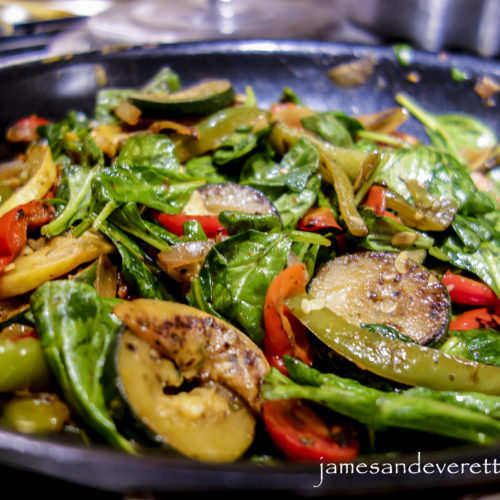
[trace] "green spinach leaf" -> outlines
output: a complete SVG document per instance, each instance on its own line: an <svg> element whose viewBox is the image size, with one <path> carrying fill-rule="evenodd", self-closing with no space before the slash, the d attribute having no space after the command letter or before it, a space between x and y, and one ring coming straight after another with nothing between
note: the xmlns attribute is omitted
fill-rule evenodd
<svg viewBox="0 0 500 500"><path fill-rule="evenodd" d="M496 134L486 125L478 119L472 116L463 114L448 114L442 115L430 113L423 108L415 101L405 94L399 94L395 97L397 102L408 109L426 128L426 131L431 141L438 149L460 156L460 152L465 149L478 149L495 146L497 142Z"/></svg>
<svg viewBox="0 0 500 500"><path fill-rule="evenodd" d="M98 171L98 166L91 169L75 165L71 165L64 168L62 172L61 183L56 195L58 199L65 200L65 204L62 210L53 221L42 227L41 234L47 237L53 237L61 234L67 230L73 223L84 218L88 212L91 201L91 184L94 177Z"/></svg>
<svg viewBox="0 0 500 500"><path fill-rule="evenodd" d="M121 322L111 313L111 309L102 301L93 287L81 282L67 280L47 282L36 290L31 297L31 305L38 334L48 362L67 400L86 422L108 441L129 452L134 453L133 445L119 434L106 407L101 380L106 354L109 344L120 328Z"/></svg>
<svg viewBox="0 0 500 500"><path fill-rule="evenodd" d="M500 332L492 329L474 329L461 331L459 330L449 332L449 336L439 349L444 352L465 359L493 365L500 366Z"/></svg>
<svg viewBox="0 0 500 500"><path fill-rule="evenodd" d="M163 288L155 275L159 275L156 265L139 246L138 244L117 228L108 221L104 221L99 224L97 229L110 239L117 249L120 254L122 260L121 271L126 282L131 285L135 292L141 297L161 300L170 298L170 295Z"/></svg>
<svg viewBox="0 0 500 500"><path fill-rule="evenodd" d="M209 312L214 311L249 335L258 345L263 341L264 330L262 322L263 306L266 292L273 279L285 267L291 246L291 240L283 233L268 234L249 229L217 244L208 253L199 275L194 281L189 299L192 304Z"/></svg>
<svg viewBox="0 0 500 500"><path fill-rule="evenodd" d="M359 121L343 113L334 111L326 111L302 118L301 122L304 128L314 133L329 143L337 146L348 147L352 146L357 131L364 129Z"/></svg>

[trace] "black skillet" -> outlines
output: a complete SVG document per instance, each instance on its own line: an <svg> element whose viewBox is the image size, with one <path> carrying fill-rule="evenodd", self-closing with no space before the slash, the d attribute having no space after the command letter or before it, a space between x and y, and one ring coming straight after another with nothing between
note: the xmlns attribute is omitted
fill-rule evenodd
<svg viewBox="0 0 500 500"><path fill-rule="evenodd" d="M291 87L311 108L343 110L351 114L368 113L394 106L393 96L399 91L407 92L430 110L438 112L466 112L480 117L500 134L500 117L497 107L484 104L473 88L475 79L485 76L500 78L500 63L459 55L444 57L415 51L410 68L401 66L390 48L378 48L306 41L220 41L126 49L107 53L97 52L0 68L0 128L4 133L8 126L21 117L35 113L50 119L60 119L70 108L92 113L95 93L103 83L112 87L136 87L142 85L161 67L167 65L180 74L185 85L207 78L229 78L241 93L247 84L252 86L262 107L278 99L284 86ZM87 448L56 438L35 438L0 430L0 464L77 484L122 494L138 491L152 491L168 493L207 492L254 492L260 490L293 493L306 496L333 495L359 495L418 489L458 487L484 487L495 485L499 476L493 469L494 461L500 454L500 447L450 447L436 451L402 454L391 458L369 455L360 458L357 471L325 474L320 488L320 466L289 463L267 467L244 461L226 465L208 465L177 457L152 455L135 458L105 447ZM378 61L373 76L363 85L344 89L334 86L326 72L340 62L372 54ZM491 467L457 472L455 467L441 473L436 467L451 463L484 463L486 459ZM412 465L411 471L388 474L371 474L370 464L377 463L396 469L396 463ZM458 83L452 79L450 71L453 66L469 72L470 80ZM0 144L0 157L5 158L12 152L5 143ZM419 73L420 83L411 83L407 77L410 71ZM406 127L409 132L422 131L414 122ZM423 470L427 462L435 465ZM9 473L0 467L0 475Z"/></svg>

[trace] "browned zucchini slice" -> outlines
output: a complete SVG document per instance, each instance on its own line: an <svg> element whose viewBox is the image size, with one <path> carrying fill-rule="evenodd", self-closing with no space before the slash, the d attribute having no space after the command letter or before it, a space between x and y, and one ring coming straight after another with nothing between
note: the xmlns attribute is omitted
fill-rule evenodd
<svg viewBox="0 0 500 500"><path fill-rule="evenodd" d="M447 332L450 316L450 302L447 290L440 280L422 266L410 260L405 252L398 253L386 252L362 252L342 256L327 263L318 273L312 282L309 291L312 296L323 299L326 306L355 325L370 324L385 324L391 326L408 337L423 345L436 341Z"/></svg>
<svg viewBox="0 0 500 500"><path fill-rule="evenodd" d="M106 363L105 378L108 404L117 425L124 434L144 444L163 444L189 457L208 462L228 462L237 459L251 444L254 436L255 418L250 410L240 397L221 385L211 381L204 382L188 391L181 385L184 381L182 374L173 362L159 353L155 348L129 330L125 330L117 340Z"/></svg>

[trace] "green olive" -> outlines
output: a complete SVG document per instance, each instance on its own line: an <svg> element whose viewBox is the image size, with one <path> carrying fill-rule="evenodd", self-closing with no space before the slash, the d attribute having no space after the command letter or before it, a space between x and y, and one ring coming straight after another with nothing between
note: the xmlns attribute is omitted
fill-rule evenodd
<svg viewBox="0 0 500 500"><path fill-rule="evenodd" d="M49 381L49 369L46 362L40 342L37 338L31 337L24 337L15 339L4 338L0 339L0 393L5 392L10 392L29 389L37 391L46 389Z"/></svg>
<svg viewBox="0 0 500 500"><path fill-rule="evenodd" d="M52 394L44 393L42 394L23 396L17 396L5 403L3 410L0 416L0 424L24 433L35 434L40 434L52 432L60 432L65 424L69 419L70 413L66 404L60 401L56 394Z"/></svg>

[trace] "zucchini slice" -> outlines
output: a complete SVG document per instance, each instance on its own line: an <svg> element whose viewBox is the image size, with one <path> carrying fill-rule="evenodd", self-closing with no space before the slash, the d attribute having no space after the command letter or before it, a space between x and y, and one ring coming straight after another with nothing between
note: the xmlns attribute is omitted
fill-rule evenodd
<svg viewBox="0 0 500 500"><path fill-rule="evenodd" d="M231 105L234 100L234 91L230 82L226 80L215 80L204 82L178 92L172 93L136 94L129 97L129 101L138 108L147 116L169 116L208 115Z"/></svg>
<svg viewBox="0 0 500 500"><path fill-rule="evenodd" d="M439 340L447 331L450 318L450 301L447 289L440 280L422 266L408 259L406 252L397 253L387 252L360 252L339 257L327 263L318 273L311 283L309 293L314 297L323 299L326 306L351 323L358 326L365 324L384 324L393 327L401 333L423 345Z"/></svg>
<svg viewBox="0 0 500 500"><path fill-rule="evenodd" d="M237 459L250 445L254 437L255 418L242 400L229 390L213 382L207 382L188 391L182 390L183 378L172 361L162 355L153 347L129 330L125 330L116 340L107 357L104 383L107 390L107 402L118 428L127 436L144 444L167 445L189 457L208 462L228 462Z"/></svg>

